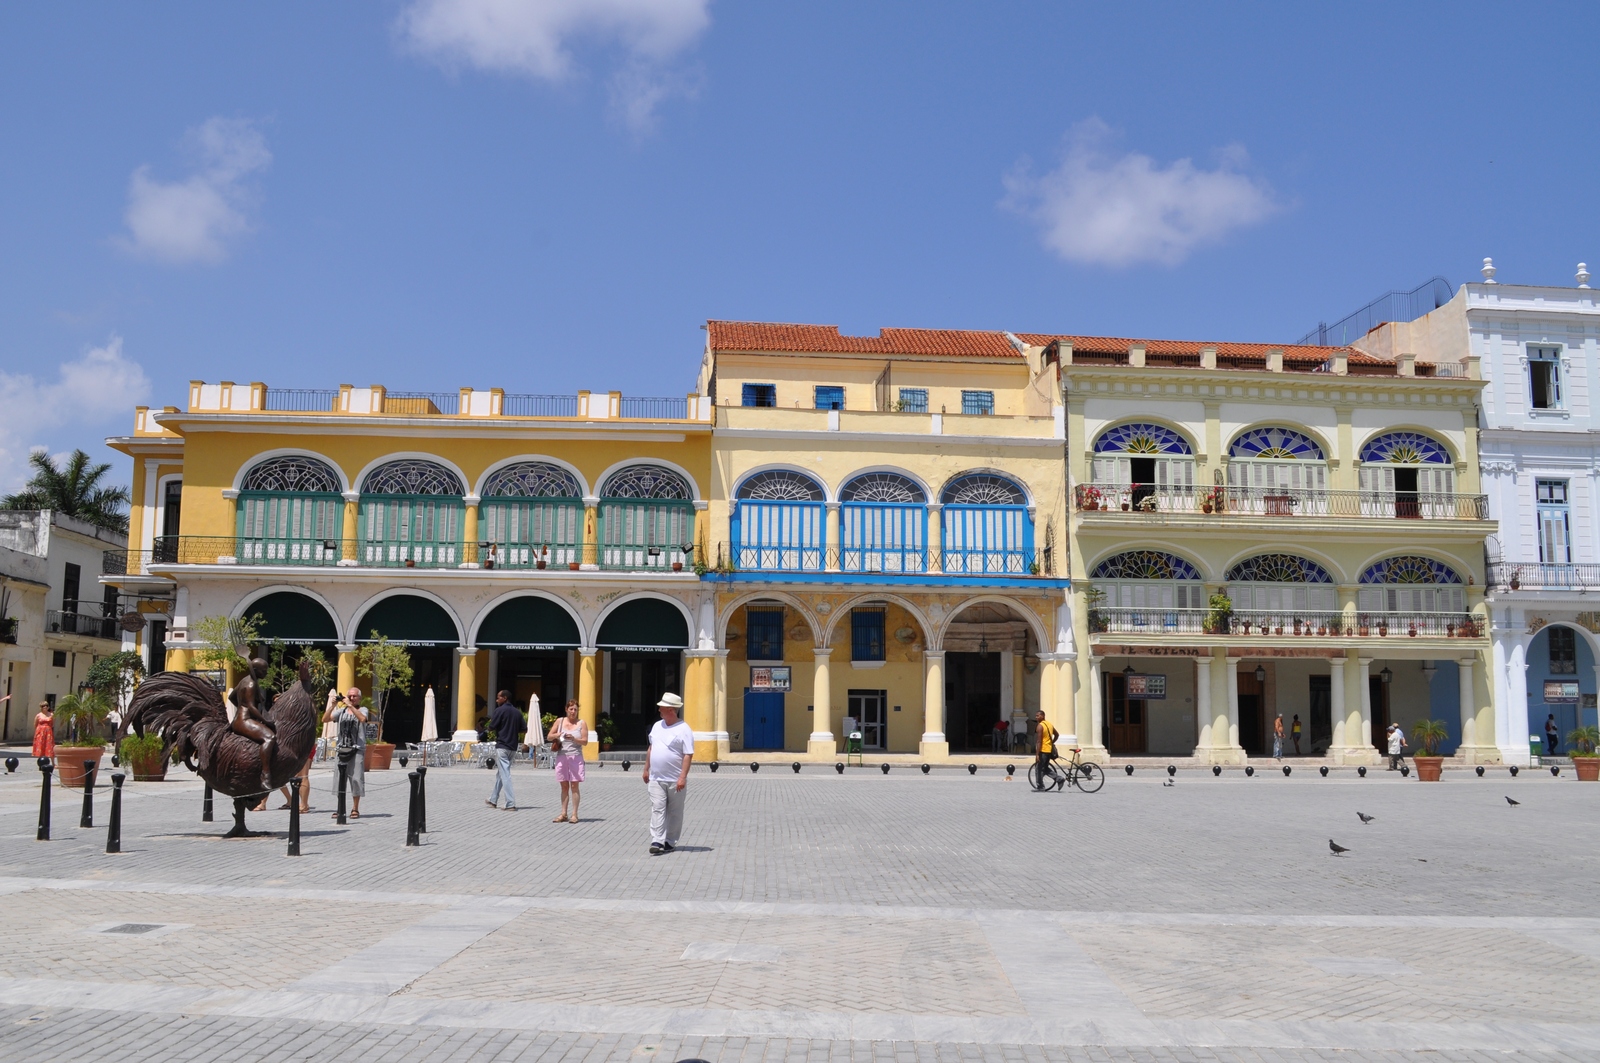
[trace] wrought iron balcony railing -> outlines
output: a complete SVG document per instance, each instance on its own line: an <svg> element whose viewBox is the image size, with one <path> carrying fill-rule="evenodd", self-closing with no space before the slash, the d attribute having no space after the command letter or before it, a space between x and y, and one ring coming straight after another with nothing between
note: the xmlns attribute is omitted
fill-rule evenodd
<svg viewBox="0 0 1600 1063"><path fill-rule="evenodd" d="M1265 487L1201 487L1176 489L1159 485L1095 484L1076 485L1075 502L1079 512L1127 513L1131 519L1148 519L1170 514L1215 516L1224 519L1232 517L1315 517L1443 520L1488 520L1486 495L1417 491L1344 491Z"/></svg>
<svg viewBox="0 0 1600 1063"><path fill-rule="evenodd" d="M941 568L929 568L930 551L925 548L876 546L754 545L719 542L713 567L719 572L835 572L892 576L910 576L927 574L1021 576L1050 575L1041 568L1034 549L974 549L938 551Z"/></svg>
<svg viewBox="0 0 1600 1063"><path fill-rule="evenodd" d="M1576 590L1600 587L1600 564L1586 563L1525 563L1498 562L1490 564L1488 578L1491 585L1503 590L1539 589Z"/></svg>
<svg viewBox="0 0 1600 1063"><path fill-rule="evenodd" d="M112 577L148 574L153 566L230 564L304 567L455 568L474 557L483 570L505 569L566 571L583 560L584 544L567 543L533 544L479 543L473 552L462 542L433 543L409 541L192 536L165 537L151 550L104 550L101 573ZM695 570L694 550L686 554L681 547L640 546L608 547L601 568L617 571L671 571L675 562L684 570Z"/></svg>
<svg viewBox="0 0 1600 1063"><path fill-rule="evenodd" d="M69 611L47 610L45 627L46 633L55 633L81 635L105 639L119 639L117 618L102 615Z"/></svg>
<svg viewBox="0 0 1600 1063"><path fill-rule="evenodd" d="M1363 613L1352 616L1341 612L1240 610L1224 615L1201 609L1132 608L1096 606L1089 609L1088 620L1091 633L1131 635L1205 635L1251 637L1448 637L1477 638L1485 634L1482 619L1468 614L1445 612L1421 613Z"/></svg>

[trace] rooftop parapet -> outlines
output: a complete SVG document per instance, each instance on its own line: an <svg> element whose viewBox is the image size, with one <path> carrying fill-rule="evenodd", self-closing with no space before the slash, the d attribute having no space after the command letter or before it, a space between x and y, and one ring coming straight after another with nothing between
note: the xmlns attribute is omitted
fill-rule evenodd
<svg viewBox="0 0 1600 1063"><path fill-rule="evenodd" d="M555 418L581 420L670 420L709 423L712 418L710 399L692 392L682 398L627 396L618 391L602 393L581 390L575 394L508 394L501 388L484 389L462 388L455 392L421 392L391 391L381 384L362 387L344 384L337 389L274 389L258 381L245 386L224 380L215 384L191 380L188 407L189 413L223 413L485 418ZM136 432L165 431L140 407L140 426Z"/></svg>

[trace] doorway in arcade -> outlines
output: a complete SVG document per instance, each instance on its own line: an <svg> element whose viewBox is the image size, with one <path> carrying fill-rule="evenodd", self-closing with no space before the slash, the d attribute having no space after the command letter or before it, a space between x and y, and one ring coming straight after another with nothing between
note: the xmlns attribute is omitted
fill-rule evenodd
<svg viewBox="0 0 1600 1063"><path fill-rule="evenodd" d="M282 688L271 692L274 699L292 684L301 659L313 651L319 653L327 668L327 682L330 686L335 681L338 635L335 621L322 604L308 595L292 591L270 592L241 611L257 618L259 631L268 644L269 663L280 663L284 671L273 677ZM271 662L279 643L283 645L281 662Z"/></svg>
<svg viewBox="0 0 1600 1063"><path fill-rule="evenodd" d="M386 598L370 607L355 627L358 646L371 643L377 635L406 645L414 675L408 691L391 690L385 700L381 740L401 745L420 741L427 693L431 687L434 697L435 722L439 734L448 735L453 729L455 659L459 636L454 621L438 603L418 595L401 594ZM372 678L360 675L362 687L370 688Z"/></svg>
<svg viewBox="0 0 1600 1063"><path fill-rule="evenodd" d="M674 603L658 598L638 598L623 603L603 620L596 642L604 654L605 674L604 711L611 724L613 749L641 749L647 746L649 730L660 717L656 706L662 694L669 692L683 696L683 651L688 648L688 623L682 610ZM607 722L601 720L602 736Z"/></svg>
<svg viewBox="0 0 1600 1063"><path fill-rule="evenodd" d="M1027 712L1030 701L1037 706L1037 676L1026 667L1031 659L1037 672L1037 651L1029 624L1003 603L980 602L963 609L952 622L944 638L945 658L945 733L952 753L1010 751L1012 734L1029 734Z"/></svg>
<svg viewBox="0 0 1600 1063"><path fill-rule="evenodd" d="M538 715L561 714L569 687L569 664L572 651L580 645L577 623L563 607L550 599L533 595L523 595L508 599L494 608L479 626L474 645L491 653L494 663L485 688L490 696L503 689L511 692L513 703L528 716L530 729L542 729L542 723L532 712L533 699L538 699Z"/></svg>

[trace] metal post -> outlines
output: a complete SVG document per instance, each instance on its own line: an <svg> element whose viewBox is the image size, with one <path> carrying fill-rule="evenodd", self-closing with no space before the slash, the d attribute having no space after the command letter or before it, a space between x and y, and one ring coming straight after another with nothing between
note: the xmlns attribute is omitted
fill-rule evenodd
<svg viewBox="0 0 1600 1063"><path fill-rule="evenodd" d="M427 833L426 806L426 775L427 769L426 765L421 765L417 770L419 775L418 788L418 804L417 827L418 833Z"/></svg>
<svg viewBox="0 0 1600 1063"><path fill-rule="evenodd" d="M338 787L336 820L339 825L347 825L346 798L348 765L341 760L338 769Z"/></svg>
<svg viewBox="0 0 1600 1063"><path fill-rule="evenodd" d="M119 771L113 773L112 779L113 789L109 817L109 825L106 852L112 854L121 853L120 837L122 789L126 774Z"/></svg>
<svg viewBox="0 0 1600 1063"><path fill-rule="evenodd" d="M48 758L39 758L38 765L42 775L42 788L36 840L41 841L50 841L51 800L50 787L53 768Z"/></svg>
<svg viewBox="0 0 1600 1063"><path fill-rule="evenodd" d="M290 780L290 810L289 833L287 855L294 857L300 856L300 792L303 781L297 777Z"/></svg>
<svg viewBox="0 0 1600 1063"><path fill-rule="evenodd" d="M93 828L93 794L97 763L93 761L84 761L84 770L83 803L80 821L80 828Z"/></svg>
<svg viewBox="0 0 1600 1063"><path fill-rule="evenodd" d="M213 790L209 782L204 789L202 812L202 822L213 822Z"/></svg>
<svg viewBox="0 0 1600 1063"><path fill-rule="evenodd" d="M418 824L419 815L418 806L419 784L419 776L416 770L408 773L410 796L408 807L408 818L406 839L405 843L407 847L419 845Z"/></svg>

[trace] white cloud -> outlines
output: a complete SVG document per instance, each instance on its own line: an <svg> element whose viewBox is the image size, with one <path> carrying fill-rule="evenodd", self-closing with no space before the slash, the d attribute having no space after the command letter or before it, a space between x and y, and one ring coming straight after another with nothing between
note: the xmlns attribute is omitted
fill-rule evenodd
<svg viewBox="0 0 1600 1063"><path fill-rule="evenodd" d="M45 447L47 440L63 445L51 449L80 447L99 460L109 460L99 443L105 426L131 422L133 407L147 399L152 387L141 366L123 355L121 338L113 335L104 346L89 349L78 359L60 364L55 381L0 371L0 408L7 412L0 420L0 493L14 493L29 477L27 462L30 451ZM63 428L69 428L71 438L61 438Z"/></svg>
<svg viewBox="0 0 1600 1063"><path fill-rule="evenodd" d="M582 40L619 47L627 58L611 79L612 105L623 121L636 131L648 128L661 101L672 94L692 94L692 81L673 75L667 65L709 27L709 0L414 0L400 15L399 29L410 48L447 66L465 65L492 72L518 75L554 83L569 79L577 73L571 46Z"/></svg>
<svg viewBox="0 0 1600 1063"><path fill-rule="evenodd" d="M1163 167L1148 156L1134 152L1115 157L1104 149L1110 130L1096 118L1081 125L1069 135L1064 159L1056 169L1035 177L1024 164L1003 180L1007 193L1001 204L1035 221L1044 244L1067 261L1122 267L1145 261L1176 266L1197 247L1218 241L1233 230L1259 223L1281 208L1269 185L1242 172L1248 161L1242 148L1225 149L1216 170L1199 169L1186 157Z"/></svg>
<svg viewBox="0 0 1600 1063"><path fill-rule="evenodd" d="M272 159L260 132L248 121L213 117L188 133L189 146L199 163L196 173L186 179L166 184L151 177L148 166L138 168L131 177L125 220L128 232L117 241L127 250L138 255L172 263L217 263L226 258L231 240L251 230L248 212L253 197L244 179L267 166Z"/></svg>

